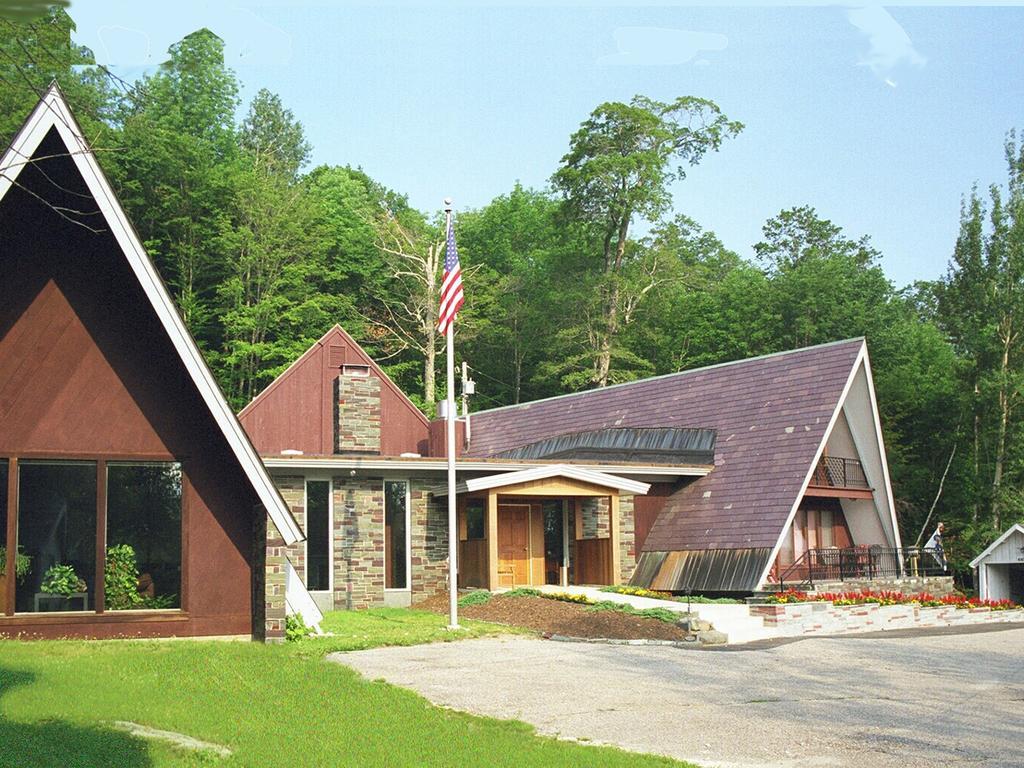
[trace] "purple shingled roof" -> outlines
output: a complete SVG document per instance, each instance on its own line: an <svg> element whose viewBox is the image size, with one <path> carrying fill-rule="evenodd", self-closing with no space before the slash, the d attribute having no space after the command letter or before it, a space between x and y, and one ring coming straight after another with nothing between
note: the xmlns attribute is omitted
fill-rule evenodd
<svg viewBox="0 0 1024 768"><path fill-rule="evenodd" d="M652 551L773 547L781 533L864 342L855 339L689 371L473 414L471 456L486 457L560 434L616 427L684 427L717 429L715 468L706 476L682 488L670 497L648 536L643 550Z"/></svg>

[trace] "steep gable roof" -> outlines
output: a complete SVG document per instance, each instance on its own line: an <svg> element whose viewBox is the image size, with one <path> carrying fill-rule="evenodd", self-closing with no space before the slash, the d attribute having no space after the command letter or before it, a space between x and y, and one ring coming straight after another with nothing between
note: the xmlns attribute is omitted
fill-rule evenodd
<svg viewBox="0 0 1024 768"><path fill-rule="evenodd" d="M263 506L287 543L293 543L305 538L223 396L211 372L177 311L169 294L97 162L59 88L54 84L47 91L28 118L0 161L0 202L17 182L24 168L33 162L41 143L52 132L59 137L143 291L186 371Z"/></svg>
<svg viewBox="0 0 1024 768"><path fill-rule="evenodd" d="M428 439L429 421L409 398L365 351L356 340L336 323L247 404L238 414L240 422L259 451L265 455L274 455L285 449L297 449L312 455L328 455L333 452L335 409L331 388L342 364L367 366L381 382L383 415L382 453L416 452ZM336 348L343 355L338 361L330 359ZM332 378L325 379L325 370Z"/></svg>
<svg viewBox="0 0 1024 768"><path fill-rule="evenodd" d="M564 433L615 427L674 427L714 429L717 433L713 471L672 494L644 543L645 552L708 549L775 548L865 348L863 338L839 342L668 375L550 399L473 414L473 438L469 455L486 457Z"/></svg>

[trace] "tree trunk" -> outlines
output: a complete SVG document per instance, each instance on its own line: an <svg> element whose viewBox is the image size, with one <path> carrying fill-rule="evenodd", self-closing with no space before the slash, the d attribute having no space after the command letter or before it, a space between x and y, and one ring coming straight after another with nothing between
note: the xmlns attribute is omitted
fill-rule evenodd
<svg viewBox="0 0 1024 768"><path fill-rule="evenodd" d="M973 464L975 487L980 487L980 464L979 460L980 442L980 416L979 409L980 391L976 372L975 376L974 393L974 400L972 404L973 413L973 436L974 440L973 451ZM972 494L974 499L972 507L972 521L977 523L979 515L979 506L977 493Z"/></svg>
<svg viewBox="0 0 1024 768"><path fill-rule="evenodd" d="M424 393L425 405L429 408L435 401L435 382L436 348L435 344L436 330L428 333L424 363Z"/></svg>
<svg viewBox="0 0 1024 768"><path fill-rule="evenodd" d="M992 518L994 526L998 531L1001 527L1001 508L999 496L1005 458L1006 435L1011 405L1010 394L1007 389L1007 380L1010 348L1013 337L1011 324L1003 338L1003 349L1000 366L1000 381L998 398L1000 411L1000 418L996 449L992 489Z"/></svg>

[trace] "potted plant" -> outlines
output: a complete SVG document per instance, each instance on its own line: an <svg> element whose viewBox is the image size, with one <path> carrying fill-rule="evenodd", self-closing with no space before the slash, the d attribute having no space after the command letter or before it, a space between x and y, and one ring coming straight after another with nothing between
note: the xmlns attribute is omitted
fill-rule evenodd
<svg viewBox="0 0 1024 768"><path fill-rule="evenodd" d="M71 565L59 564L51 567L45 573L40 588L41 593L65 598L61 609L67 609L68 599L77 594L86 593L87 585L76 573Z"/></svg>
<svg viewBox="0 0 1024 768"><path fill-rule="evenodd" d="M20 583L24 581L31 568L31 557L18 550L14 559L15 563L15 578ZM5 547L0 546L0 580L1 582L6 573L7 552ZM6 590L0 589L0 613L6 612Z"/></svg>

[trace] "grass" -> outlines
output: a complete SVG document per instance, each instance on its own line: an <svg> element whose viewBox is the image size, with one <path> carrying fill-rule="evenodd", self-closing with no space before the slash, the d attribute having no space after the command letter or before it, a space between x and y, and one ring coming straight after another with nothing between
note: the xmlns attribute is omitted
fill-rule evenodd
<svg viewBox="0 0 1024 768"><path fill-rule="evenodd" d="M587 607L586 611L611 611L638 617L649 618L673 624L679 621L680 617L678 613L661 607L642 609L638 609L628 604L609 601L601 601Z"/></svg>
<svg viewBox="0 0 1024 768"><path fill-rule="evenodd" d="M335 611L326 613L321 626L325 633L333 633L332 637L312 638L288 645L302 656L321 656L331 652L361 650L373 647L414 645L436 642L443 642L511 633L527 633L527 630L479 621L460 619L461 630L451 631L447 629L448 617L437 613L399 608L379 608L359 611Z"/></svg>
<svg viewBox="0 0 1024 768"><path fill-rule="evenodd" d="M412 611L380 610L341 615L328 614L327 625L340 634L335 638L269 646L252 643L197 642L0 641L0 765L20 768L110 766L133 768L288 765L292 768L318 766L488 765L493 766L682 766L665 758L585 746L539 737L528 724L472 716L435 707L414 693L377 681L367 681L345 667L324 661L320 655L331 650L447 639L444 617ZM114 720L127 720L227 746L234 755L221 759L206 753L183 752L159 743L141 741L107 727ZM469 636L496 631L493 627L474 622ZM379 643L368 635L379 631Z"/></svg>

